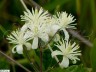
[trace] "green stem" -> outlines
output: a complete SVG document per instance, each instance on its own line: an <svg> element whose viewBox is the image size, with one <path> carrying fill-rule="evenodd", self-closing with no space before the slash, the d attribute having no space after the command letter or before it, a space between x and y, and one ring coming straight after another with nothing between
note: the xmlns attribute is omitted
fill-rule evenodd
<svg viewBox="0 0 96 72"><path fill-rule="evenodd" d="M38 46L40 50L40 72L42 72L42 68L43 64L42 66L43 57L41 44L41 39L39 37L39 42Z"/></svg>
<svg viewBox="0 0 96 72"><path fill-rule="evenodd" d="M40 72L42 72L42 58L43 60L42 52L42 48L40 48Z"/></svg>
<svg viewBox="0 0 96 72"><path fill-rule="evenodd" d="M51 52L53 52L53 51L49 44L48 43L48 47ZM58 64L59 61L56 55L55 57L54 57Z"/></svg>
<svg viewBox="0 0 96 72"><path fill-rule="evenodd" d="M31 71L16 61L10 57L0 50L0 55L4 56L6 59L7 60L9 60L9 62L13 62L14 63L23 69L27 72L31 72Z"/></svg>
<svg viewBox="0 0 96 72"><path fill-rule="evenodd" d="M39 72L39 71L36 67L35 65L34 67L33 61L32 63L31 58L26 48L24 48L24 53L29 62L34 70L36 71L34 72Z"/></svg>
<svg viewBox="0 0 96 72"><path fill-rule="evenodd" d="M8 43L9 52L12 59L13 57L13 55L10 48L11 48L9 44ZM16 72L15 65L12 61L12 65L11 63L12 67L13 72Z"/></svg>
<svg viewBox="0 0 96 72"><path fill-rule="evenodd" d="M5 34L6 30L5 29L1 24L0 26L0 30L3 31L1 32Z"/></svg>
<svg viewBox="0 0 96 72"><path fill-rule="evenodd" d="M23 0L20 0L20 1L27 12L28 9Z"/></svg>

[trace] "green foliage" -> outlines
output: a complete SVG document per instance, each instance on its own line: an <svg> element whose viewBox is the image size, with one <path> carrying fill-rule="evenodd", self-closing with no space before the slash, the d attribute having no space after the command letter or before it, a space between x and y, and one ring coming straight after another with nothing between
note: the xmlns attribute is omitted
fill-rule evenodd
<svg viewBox="0 0 96 72"><path fill-rule="evenodd" d="M95 39L93 44L94 44L92 48L91 47L90 57L93 70L93 72L96 72L96 39Z"/></svg>
<svg viewBox="0 0 96 72"><path fill-rule="evenodd" d="M2 57L2 59L0 55L0 69L9 69L10 65L9 65L8 61L5 61L7 60Z"/></svg>
<svg viewBox="0 0 96 72"><path fill-rule="evenodd" d="M55 7L56 9L56 6L60 5L61 7L64 3L65 4L70 1L72 0L60 0L62 1L57 0L53 0L51 1L47 4L44 6L44 8L49 10L50 11L54 9Z"/></svg>
<svg viewBox="0 0 96 72"><path fill-rule="evenodd" d="M50 71L48 72L88 72L87 68L86 68L82 65L74 65L67 68L67 69L55 68L54 68Z"/></svg>

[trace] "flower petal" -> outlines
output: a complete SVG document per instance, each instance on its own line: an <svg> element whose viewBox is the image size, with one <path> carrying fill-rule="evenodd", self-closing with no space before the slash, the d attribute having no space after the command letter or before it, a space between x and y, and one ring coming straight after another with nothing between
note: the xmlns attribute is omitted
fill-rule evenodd
<svg viewBox="0 0 96 72"><path fill-rule="evenodd" d="M27 30L28 27L27 24L25 24L21 27L21 31L23 31Z"/></svg>
<svg viewBox="0 0 96 72"><path fill-rule="evenodd" d="M75 59L71 61L73 62L71 63L76 64L77 61Z"/></svg>
<svg viewBox="0 0 96 72"><path fill-rule="evenodd" d="M61 28L57 25L53 25L51 28L50 32L49 33L50 36L53 36L58 30L59 29Z"/></svg>
<svg viewBox="0 0 96 72"><path fill-rule="evenodd" d="M57 55L62 55L64 54L60 51L57 50L53 51L51 55L52 55L52 57L56 56Z"/></svg>
<svg viewBox="0 0 96 72"><path fill-rule="evenodd" d="M67 31L65 30L67 29L62 29L65 35L65 40L68 41L69 39L69 35Z"/></svg>
<svg viewBox="0 0 96 72"><path fill-rule="evenodd" d="M24 35L24 39L30 39L28 40L32 39L32 33L30 31L26 31Z"/></svg>
<svg viewBox="0 0 96 72"><path fill-rule="evenodd" d="M42 34L39 36L44 42L48 42L49 38L48 34Z"/></svg>
<svg viewBox="0 0 96 72"><path fill-rule="evenodd" d="M56 42L60 40L60 38L59 34L56 34L54 40Z"/></svg>
<svg viewBox="0 0 96 72"><path fill-rule="evenodd" d="M16 53L16 47L15 45L12 49L12 53Z"/></svg>
<svg viewBox="0 0 96 72"><path fill-rule="evenodd" d="M21 45L17 45L16 50L18 54L23 54L23 46Z"/></svg>
<svg viewBox="0 0 96 72"><path fill-rule="evenodd" d="M33 49L37 49L38 47L38 37L36 37L33 39L32 48Z"/></svg>
<svg viewBox="0 0 96 72"><path fill-rule="evenodd" d="M60 62L60 67L63 68L67 68L69 65L69 59L67 57L63 56L63 59L61 63Z"/></svg>
<svg viewBox="0 0 96 72"><path fill-rule="evenodd" d="M31 44L27 42L25 45L27 48L27 50L30 50L32 46Z"/></svg>

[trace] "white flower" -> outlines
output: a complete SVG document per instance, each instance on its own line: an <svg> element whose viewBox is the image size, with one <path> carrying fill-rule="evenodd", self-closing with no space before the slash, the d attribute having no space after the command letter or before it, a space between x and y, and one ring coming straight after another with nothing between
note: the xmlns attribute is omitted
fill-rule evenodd
<svg viewBox="0 0 96 72"><path fill-rule="evenodd" d="M57 18L53 17L50 17L48 20L47 29L46 27L48 35L52 37L53 35L54 37L54 35L60 28L57 24Z"/></svg>
<svg viewBox="0 0 96 72"><path fill-rule="evenodd" d="M69 66L69 59L72 60L73 63L76 63L76 60L81 60L77 57L81 55L81 52L80 54L81 51L78 51L79 47L80 46L76 45L75 41L72 45L70 42L67 42L62 39L62 41L60 41L54 46L56 46L60 49L58 50L56 50L52 52L52 57L53 57L57 55L62 55L63 57L63 59L60 64L61 69L62 68L66 67L65 68Z"/></svg>
<svg viewBox="0 0 96 72"><path fill-rule="evenodd" d="M33 25L35 26L31 25L30 24L29 30L30 28L30 32L32 35L33 42L32 45L32 49L37 49L38 47L38 38L40 38L45 42L47 42L49 39L49 37L47 33L46 32L46 26L44 25Z"/></svg>
<svg viewBox="0 0 96 72"><path fill-rule="evenodd" d="M77 27L73 26L77 24L73 24L71 23L75 22L76 19L73 18L75 17L70 14L68 16L68 13L64 12L60 12L62 13L58 12L57 15L57 19L58 25L62 28L69 28L76 29L76 28Z"/></svg>
<svg viewBox="0 0 96 72"><path fill-rule="evenodd" d="M15 44L15 45L12 50L13 53L17 53L16 52L19 54L23 54L23 45L25 45L28 51L29 50L31 49L31 44L28 42L31 38L26 34L28 33L24 33L26 32L20 30L20 29L17 30L12 32L11 35L10 34L7 38L9 41L9 43Z"/></svg>
<svg viewBox="0 0 96 72"><path fill-rule="evenodd" d="M36 7L35 10L32 8L32 12L29 11L31 10L27 10L27 12L24 12L24 15L21 15L21 20L26 22L25 23L26 25L26 23L34 25L41 24L46 24L47 20L49 17L48 11L45 11L45 13L41 7L39 11Z"/></svg>
<svg viewBox="0 0 96 72"><path fill-rule="evenodd" d="M56 34L54 38L55 43L56 42L60 40L60 38L59 34Z"/></svg>
<svg viewBox="0 0 96 72"><path fill-rule="evenodd" d="M49 18L49 15L47 11L44 12L42 8L39 9L41 10L37 10L37 9L36 7L34 11L32 7L32 14L28 9L27 12L24 12L24 17L22 14L21 17L22 21L25 21L25 25L21 28L22 31L26 31L28 29L30 32L30 34L33 40L32 47L32 49L37 49L38 47L38 38L40 38L45 42L47 42L49 39L47 32L47 28L46 30L48 21Z"/></svg>
<svg viewBox="0 0 96 72"><path fill-rule="evenodd" d="M48 35L52 37L53 35L54 37L54 34L61 28L57 25L50 25L49 28L46 28L50 31L48 31Z"/></svg>
<svg viewBox="0 0 96 72"><path fill-rule="evenodd" d="M57 32L58 29L63 30L63 31L65 35L65 40L68 40L69 39L69 35L66 29L68 28L75 29L77 28L73 25L77 25L75 24L71 24L74 22L75 22L76 19L73 18L75 17L70 14L69 15L65 12L60 12L62 13L58 12L57 15L53 15L53 18L52 19L56 27L55 27L53 31L56 32ZM52 33L52 32L51 31L51 33Z"/></svg>

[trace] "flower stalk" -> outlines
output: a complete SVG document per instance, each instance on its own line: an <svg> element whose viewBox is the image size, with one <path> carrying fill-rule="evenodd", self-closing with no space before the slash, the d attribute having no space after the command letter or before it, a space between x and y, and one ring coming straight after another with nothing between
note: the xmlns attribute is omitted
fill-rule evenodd
<svg viewBox="0 0 96 72"><path fill-rule="evenodd" d="M26 48L24 46L24 53L30 64L35 71L35 72L39 72L39 71L36 67L35 65L34 67L34 65L28 52Z"/></svg>
<svg viewBox="0 0 96 72"><path fill-rule="evenodd" d="M51 52L53 52L53 51L49 44L48 43L48 47ZM54 56L54 57L57 62L58 64L59 62L59 61L57 57L58 56Z"/></svg>
<svg viewBox="0 0 96 72"><path fill-rule="evenodd" d="M27 12L28 9L23 0L20 0L20 1Z"/></svg>
<svg viewBox="0 0 96 72"><path fill-rule="evenodd" d="M38 45L40 52L40 72L43 72L42 67L43 67L42 63L43 65L42 61L43 63L43 55L42 51L41 42L40 43L41 39L39 37L39 45Z"/></svg>

